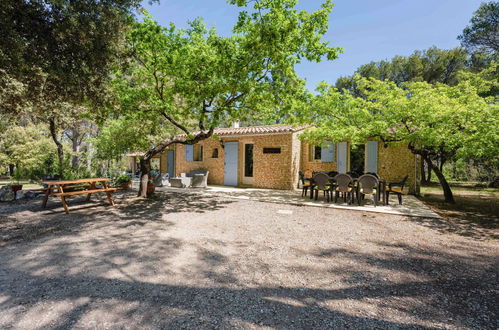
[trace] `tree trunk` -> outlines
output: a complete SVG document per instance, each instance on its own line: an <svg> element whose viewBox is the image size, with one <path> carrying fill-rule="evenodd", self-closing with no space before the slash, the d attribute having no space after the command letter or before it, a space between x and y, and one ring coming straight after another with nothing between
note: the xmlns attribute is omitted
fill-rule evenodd
<svg viewBox="0 0 499 330"><path fill-rule="evenodd" d="M63 169L64 155L63 146L60 142L57 137L57 132L54 118L49 120L49 125L51 136L53 140L57 147L58 165L58 173L61 179L63 178Z"/></svg>
<svg viewBox="0 0 499 330"><path fill-rule="evenodd" d="M79 157L80 145L79 141L80 135L78 130L75 126L72 130L72 150L73 154L72 156L71 165L73 169L77 169L79 166Z"/></svg>
<svg viewBox="0 0 499 330"><path fill-rule="evenodd" d="M139 189L138 193L138 197L147 197L147 186L149 177L149 173L151 169L150 158L140 158L140 167L141 173Z"/></svg>
<svg viewBox="0 0 499 330"><path fill-rule="evenodd" d="M430 185L429 184L431 183L432 171L432 166L430 166L429 162L432 162L428 159L429 160L425 161L426 163L427 171L426 184Z"/></svg>
<svg viewBox="0 0 499 330"><path fill-rule="evenodd" d="M425 164L424 160L422 160L421 165L421 184L425 184L427 183L426 178Z"/></svg>
<svg viewBox="0 0 499 330"><path fill-rule="evenodd" d="M14 174L14 169L15 165L13 164L9 164L9 176L11 176L11 178Z"/></svg>
<svg viewBox="0 0 499 330"><path fill-rule="evenodd" d="M445 177L441 171L440 170L438 166L434 166L431 160L427 157L423 156L426 160L429 166L430 170L433 170L435 173L443 190L444 194L445 201L449 203L455 204L455 201L450 187Z"/></svg>
<svg viewBox="0 0 499 330"><path fill-rule="evenodd" d="M421 183L424 185L429 185L431 182L431 177L432 175L430 166L429 166L427 160L426 162L425 158L422 158L421 171Z"/></svg>
<svg viewBox="0 0 499 330"><path fill-rule="evenodd" d="M201 132L192 138L187 141L182 139L167 139L157 145L152 149L149 150L139 162L140 165L141 175L138 196L141 197L147 197L147 186L149 175L151 168L150 162L153 157L154 156L162 152L169 146L176 143L187 144L194 144L198 142L206 139L212 136L215 127L211 127L207 132L204 132L204 127L200 126Z"/></svg>

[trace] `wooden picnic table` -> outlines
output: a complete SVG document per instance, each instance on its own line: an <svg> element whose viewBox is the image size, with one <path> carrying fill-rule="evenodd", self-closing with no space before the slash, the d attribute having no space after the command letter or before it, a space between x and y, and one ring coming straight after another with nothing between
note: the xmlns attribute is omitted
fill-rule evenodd
<svg viewBox="0 0 499 330"><path fill-rule="evenodd" d="M89 201L92 194L95 193L102 192L106 193L110 205L114 206L114 202L112 198L111 192L120 189L118 188L112 188L108 186L108 182L112 180L108 178L84 178L86 179L68 180L57 180L43 181L42 183L47 186L45 189L45 195L42 206L45 209L49 196L55 196L59 197L66 213L70 213L66 201L66 197L83 194L87 194L87 201ZM102 188L96 186L99 182L102 186Z"/></svg>

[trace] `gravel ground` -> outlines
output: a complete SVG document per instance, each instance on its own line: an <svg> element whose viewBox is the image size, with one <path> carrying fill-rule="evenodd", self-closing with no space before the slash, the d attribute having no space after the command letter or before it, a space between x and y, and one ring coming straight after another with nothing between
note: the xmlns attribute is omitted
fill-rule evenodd
<svg viewBox="0 0 499 330"><path fill-rule="evenodd" d="M132 198L133 192L116 194L117 207L111 208L104 204L86 203L80 198L70 200L71 214L65 215L57 199L49 202L49 209L40 210L41 199L0 205L0 329L89 328L98 329L209 328L478 328L497 329L498 325L498 266L499 244L495 241L484 242L440 232L427 225L429 220L390 215L225 199L220 197L193 196L182 193L159 193L153 201Z"/></svg>

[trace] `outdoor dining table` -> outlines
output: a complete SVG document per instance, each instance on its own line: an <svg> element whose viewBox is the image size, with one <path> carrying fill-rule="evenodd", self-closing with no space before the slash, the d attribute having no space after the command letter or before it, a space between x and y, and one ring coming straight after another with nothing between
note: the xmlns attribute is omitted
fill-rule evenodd
<svg viewBox="0 0 499 330"><path fill-rule="evenodd" d="M66 201L66 197L75 195L86 194L87 196L86 200L89 201L91 196L93 193L104 192L107 196L110 205L114 206L114 202L112 198L111 192L120 189L118 188L112 188L108 186L108 182L112 180L108 178L84 178L86 179L68 180L57 180L43 181L42 184L46 185L45 192L45 196L42 204L42 208L46 208L47 203L49 196L55 196L59 197L66 213L69 213L69 209ZM99 182L102 186L102 188L96 186Z"/></svg>
<svg viewBox="0 0 499 330"><path fill-rule="evenodd" d="M385 180L381 179L378 179L378 186L377 188L379 193L378 194L378 199L379 201L382 197L383 206L387 204L385 191L386 189L386 184ZM308 177L310 178L305 178L305 180L309 181L311 186L310 187L311 190L310 199L313 199L314 195L313 193L314 187L314 182L313 178ZM355 191L358 197L358 191L357 193L358 186L357 184L358 178L353 178L353 184ZM332 185L333 188L334 186L334 178L330 176L330 182Z"/></svg>

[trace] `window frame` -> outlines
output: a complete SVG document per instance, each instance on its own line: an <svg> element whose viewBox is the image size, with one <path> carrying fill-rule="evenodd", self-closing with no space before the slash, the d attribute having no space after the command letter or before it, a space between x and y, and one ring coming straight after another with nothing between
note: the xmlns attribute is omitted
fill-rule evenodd
<svg viewBox="0 0 499 330"><path fill-rule="evenodd" d="M203 160L203 145L198 144L194 144L193 147L193 162L202 162Z"/></svg>

